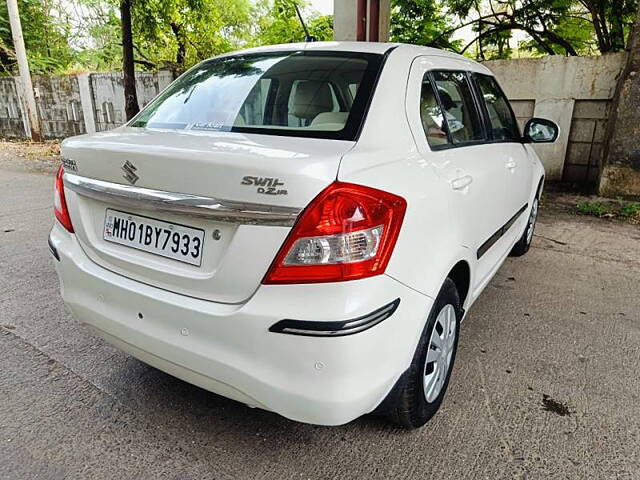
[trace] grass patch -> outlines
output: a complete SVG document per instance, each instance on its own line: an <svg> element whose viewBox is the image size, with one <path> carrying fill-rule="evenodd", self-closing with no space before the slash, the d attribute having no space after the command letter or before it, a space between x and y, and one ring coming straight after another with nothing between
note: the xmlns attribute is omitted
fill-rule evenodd
<svg viewBox="0 0 640 480"><path fill-rule="evenodd" d="M626 218L631 218L640 216L640 203L632 203L624 206L620 209L620 215Z"/></svg>
<svg viewBox="0 0 640 480"><path fill-rule="evenodd" d="M576 209L579 214L593 216L600 218L617 218L632 222L633 223L640 223L640 203L636 202L629 203L617 202L599 202L581 201L576 204Z"/></svg>

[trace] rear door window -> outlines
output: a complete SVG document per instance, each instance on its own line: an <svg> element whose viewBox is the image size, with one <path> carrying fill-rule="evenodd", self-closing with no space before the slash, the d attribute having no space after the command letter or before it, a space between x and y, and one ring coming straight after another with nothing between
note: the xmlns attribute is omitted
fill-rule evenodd
<svg viewBox="0 0 640 480"><path fill-rule="evenodd" d="M520 133L516 118L506 97L494 78L484 75L477 74L476 80L482 99L487 111L489 124L491 129L491 136L493 140L504 141L520 141Z"/></svg>
<svg viewBox="0 0 640 480"><path fill-rule="evenodd" d="M436 148L450 145L447 125L444 119L444 113L437 99L434 85L428 72L423 79L421 90L420 105L420 115L424 132L430 146Z"/></svg>
<svg viewBox="0 0 640 480"><path fill-rule="evenodd" d="M458 146L486 141L487 137L468 77L465 72L446 71L446 72L432 72L433 85L444 119L448 134L448 139L453 145Z"/></svg>

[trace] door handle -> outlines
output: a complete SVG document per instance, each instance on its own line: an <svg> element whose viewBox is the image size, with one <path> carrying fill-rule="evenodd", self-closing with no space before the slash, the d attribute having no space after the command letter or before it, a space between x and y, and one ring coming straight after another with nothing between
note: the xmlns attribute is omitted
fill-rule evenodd
<svg viewBox="0 0 640 480"><path fill-rule="evenodd" d="M472 182L473 181L473 177L469 175L463 175L465 176L458 177L452 180L451 183L451 187L455 190L462 190L469 186Z"/></svg>
<svg viewBox="0 0 640 480"><path fill-rule="evenodd" d="M517 165L516 161L512 160L505 164L505 168L510 169L515 169Z"/></svg>

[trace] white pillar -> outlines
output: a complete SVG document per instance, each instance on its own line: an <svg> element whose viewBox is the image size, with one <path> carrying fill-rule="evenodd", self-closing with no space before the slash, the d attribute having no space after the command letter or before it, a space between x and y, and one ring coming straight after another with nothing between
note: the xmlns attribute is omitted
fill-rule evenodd
<svg viewBox="0 0 640 480"><path fill-rule="evenodd" d="M88 73L85 73L77 75L80 99L83 115L86 133L96 133L95 110L93 101L93 97L91 94L90 83L90 77Z"/></svg>
<svg viewBox="0 0 640 480"><path fill-rule="evenodd" d="M334 39L338 41L369 41L373 40L371 36L372 27L370 21L376 10L378 11L378 41L385 42L389 40L390 17L390 0L334 0ZM358 26L361 21L360 31L364 36L358 39ZM358 15L362 13L362 18Z"/></svg>
<svg viewBox="0 0 640 480"><path fill-rule="evenodd" d="M357 0L334 0L334 39L337 41L356 41L357 8Z"/></svg>
<svg viewBox="0 0 640 480"><path fill-rule="evenodd" d="M390 34L391 10L391 5L390 7L391 0L380 0L379 29L379 42L388 42Z"/></svg>
<svg viewBox="0 0 640 480"><path fill-rule="evenodd" d="M26 109L26 116L29 122L31 137L33 141L42 141L42 134L35 100L33 87L26 52L17 2L17 0L7 0L8 13L16 56L20 77L20 81L24 98L24 105Z"/></svg>

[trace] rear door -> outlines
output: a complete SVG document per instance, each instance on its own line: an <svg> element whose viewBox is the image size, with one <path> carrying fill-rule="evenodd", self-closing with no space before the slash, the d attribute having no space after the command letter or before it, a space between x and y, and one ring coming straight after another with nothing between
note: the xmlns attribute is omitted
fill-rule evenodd
<svg viewBox="0 0 640 480"><path fill-rule="evenodd" d="M530 198L533 181L532 176L532 163L523 145L517 121L508 100L494 77L474 73L474 79L477 87L481 105L484 110L490 141L497 146L496 155L502 157L507 176L505 204L509 207L508 211L510 228L505 229L504 235L509 239L513 239L521 234L526 211Z"/></svg>
<svg viewBox="0 0 640 480"><path fill-rule="evenodd" d="M504 253L504 248L496 247L496 234L504 224L508 213L504 203L506 192L506 171L503 160L495 152L496 146L487 143L488 137L466 68L467 63L440 57L422 57L415 61L411 72L407 108L418 148L427 161L432 163L435 171L450 185L449 201L456 216L451 222L457 222L463 245L471 250L478 259L475 278L477 285L487 278Z"/></svg>

